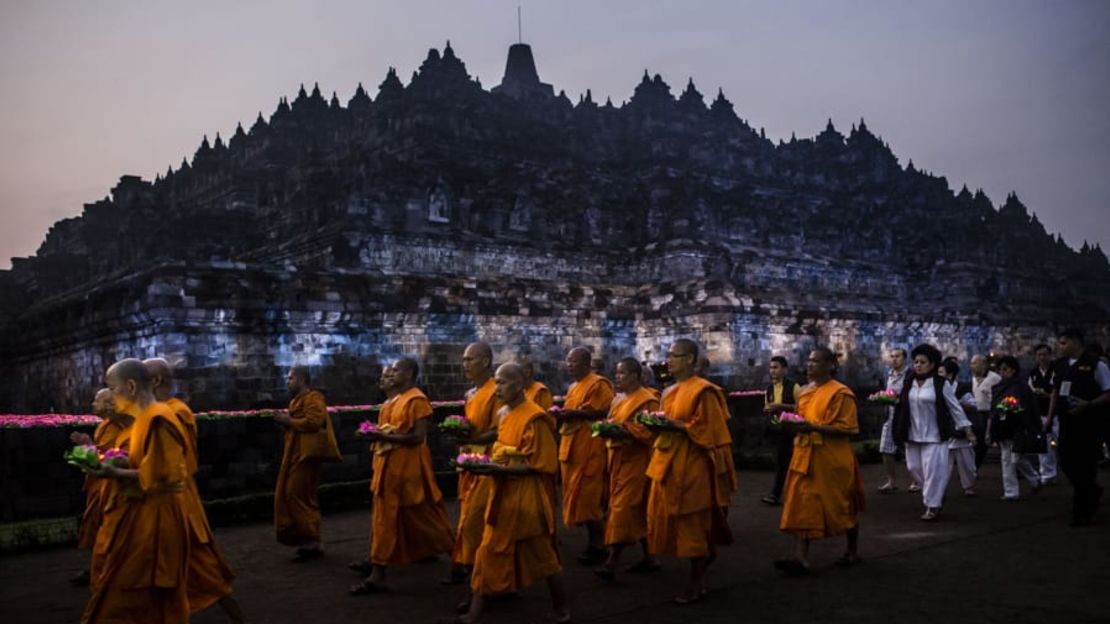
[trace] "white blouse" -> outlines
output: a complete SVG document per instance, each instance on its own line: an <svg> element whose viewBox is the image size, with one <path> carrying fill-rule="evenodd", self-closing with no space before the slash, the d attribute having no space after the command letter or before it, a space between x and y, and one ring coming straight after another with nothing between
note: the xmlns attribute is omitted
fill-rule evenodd
<svg viewBox="0 0 1110 624"><path fill-rule="evenodd" d="M906 383L910 383L909 400L910 425L909 441L921 443L942 443L937 420L935 387L933 379L929 378L923 384L914 379L908 379ZM942 398L947 405L956 429L967 428L971 425L956 398L953 384L944 383Z"/></svg>

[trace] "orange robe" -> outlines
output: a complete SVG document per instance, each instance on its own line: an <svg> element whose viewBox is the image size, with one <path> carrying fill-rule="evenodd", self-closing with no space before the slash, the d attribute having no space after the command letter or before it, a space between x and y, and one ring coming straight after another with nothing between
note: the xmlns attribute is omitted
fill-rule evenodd
<svg viewBox="0 0 1110 624"><path fill-rule="evenodd" d="M82 618L82 623L113 623L126 622L160 624L172 624L189 622L189 605L186 592L186 579L190 544L189 523L184 496L185 482L188 477L186 464L187 434L170 408L163 403L156 402L143 411L126 432L131 468L138 470L138 481L121 481L116 494L106 507L104 523L98 535L94 553L104 556L91 596Z"/></svg>
<svg viewBox="0 0 1110 624"><path fill-rule="evenodd" d="M828 436L814 431L795 434L793 454L784 491L780 530L805 539L819 539L843 534L858 525L858 513L864 510L864 493L858 462L853 451L849 436L859 432L855 396L847 386L836 381L830 381L820 386L806 385L796 398L799 413L810 423L832 427L847 434L842 436Z"/></svg>
<svg viewBox="0 0 1110 624"><path fill-rule="evenodd" d="M86 476L83 489L86 493L86 506L78 532L78 548L85 549L92 549L95 544L96 536L103 519L106 493L114 484L114 479L103 479ZM122 429L120 425L108 420L104 420L97 426L93 435L94 443L101 453L109 449L116 448L117 438Z"/></svg>
<svg viewBox="0 0 1110 624"><path fill-rule="evenodd" d="M298 546L319 541L321 517L317 498L322 462L341 462L342 457L338 448L333 425L327 411L324 396L316 390L306 390L297 395L291 402L288 409L293 422L285 430L283 457L277 480L274 501L274 519L278 542L290 546Z"/></svg>
<svg viewBox="0 0 1110 624"><path fill-rule="evenodd" d="M452 564L468 566L473 565L477 549L481 542L484 526L484 516L491 488L491 478L462 471L458 477L458 496L460 512L454 546L451 554ZM495 382L491 376L480 388L472 388L466 395L465 416L471 424L473 435L482 435L497 428L497 414L502 405L495 392ZM464 445L463 452L470 453L488 454L491 445Z"/></svg>
<svg viewBox="0 0 1110 624"><path fill-rule="evenodd" d="M605 493L605 468L607 460L607 451L603 438L593 437L590 423L581 419L562 423L560 430L559 460L562 464L561 469L563 493L563 522L568 527L579 525L588 521L600 521L603 517L603 501ZM606 412L614 399L613 385L605 378L592 372L569 388L564 403L564 409L585 410Z"/></svg>
<svg viewBox="0 0 1110 624"><path fill-rule="evenodd" d="M371 544L369 560L375 565L403 565L434 555L450 552L455 540L432 467L430 450L424 441L417 445L379 445L373 455ZM428 418L433 414L432 406L425 395L417 388L412 388L385 402L379 416L379 426L391 426L395 434L408 435L420 420Z"/></svg>
<svg viewBox="0 0 1110 624"><path fill-rule="evenodd" d="M477 552L471 580L471 590L484 596L517 591L559 572L561 568L556 547L556 512L551 494L558 465L553 421L539 405L526 400L502 416L492 457L495 462L503 465L525 463L535 472L522 476L493 476L490 501L488 505L482 542Z"/></svg>
<svg viewBox="0 0 1110 624"><path fill-rule="evenodd" d="M186 466L189 475L185 487L185 498L191 531L190 557L187 578L188 598L191 612L195 613L232 594L231 582L236 577L216 543L204 509L194 477L199 465L197 445L197 425L195 416L187 404L179 399L172 397L165 402L176 414L187 434Z"/></svg>
<svg viewBox="0 0 1110 624"><path fill-rule="evenodd" d="M537 381L533 381L525 390L525 395L526 399L534 403L547 411L554 403L553 395L546 385Z"/></svg>
<svg viewBox="0 0 1110 624"><path fill-rule="evenodd" d="M732 442L727 426L728 414L725 398L719 388L701 378L693 377L673 385L663 396L662 408L668 418L686 423L686 432L662 432L656 439L647 475L652 481L648 503L648 543L650 552L690 558L708 556L711 545L731 543L731 534L723 515L736 477L726 474L732 464L721 459Z"/></svg>
<svg viewBox="0 0 1110 624"><path fill-rule="evenodd" d="M644 426L635 421L634 416L644 411L657 411L659 403L657 398L650 388L641 387L631 394L617 394L609 413L609 418L622 425L625 430L633 436L633 440L608 440L609 510L604 539L606 545L634 543L646 537L647 531L646 508L647 495L651 483L645 473L651 457L654 434Z"/></svg>

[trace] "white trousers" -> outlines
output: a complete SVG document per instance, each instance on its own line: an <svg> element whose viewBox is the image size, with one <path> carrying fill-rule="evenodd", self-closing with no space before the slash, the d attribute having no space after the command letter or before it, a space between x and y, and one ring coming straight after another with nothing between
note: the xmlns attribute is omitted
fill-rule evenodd
<svg viewBox="0 0 1110 624"><path fill-rule="evenodd" d="M962 488L966 490L973 488L976 482L977 474L975 463L974 447L968 446L967 447L951 448L950 451L951 462L949 466L950 474L954 463L957 470Z"/></svg>
<svg viewBox="0 0 1110 624"><path fill-rule="evenodd" d="M1039 471L1041 480L1044 481L1057 478L1057 461L1056 450L1053 444L1058 438L1059 430L1059 419L1054 419L1051 430L1046 436L1048 443L1047 453L1038 454L1039 462ZM1042 416L1042 422L1047 419Z"/></svg>
<svg viewBox="0 0 1110 624"><path fill-rule="evenodd" d="M1036 487L1040 483L1038 474L1024 454L1015 453L1012 448L1013 444L1012 440L998 441L1001 452L1001 461L1004 496L1008 498L1018 498L1020 491L1019 472L1025 477L1032 487Z"/></svg>
<svg viewBox="0 0 1110 624"><path fill-rule="evenodd" d="M916 483L920 484L922 488L922 497L924 505L929 508L938 508L942 506L944 494L949 478L949 451L947 442L924 443L907 441L905 445L906 460L907 468Z"/></svg>

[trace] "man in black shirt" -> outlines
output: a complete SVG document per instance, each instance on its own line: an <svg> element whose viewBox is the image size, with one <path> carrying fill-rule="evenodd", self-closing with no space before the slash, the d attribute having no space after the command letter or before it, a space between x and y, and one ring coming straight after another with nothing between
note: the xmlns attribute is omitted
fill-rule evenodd
<svg viewBox="0 0 1110 624"><path fill-rule="evenodd" d="M1047 424L1050 419L1048 410L1050 397L1056 386L1056 373L1053 365L1051 347L1043 343L1037 345L1034 349L1036 365L1028 376L1028 384L1034 395L1041 415L1042 423ZM1046 452L1038 455L1039 461L1039 474L1042 484L1051 485L1056 483L1057 475L1057 459L1055 446L1058 440L1059 428L1059 421L1055 420L1046 434L1048 445Z"/></svg>
<svg viewBox="0 0 1110 624"><path fill-rule="evenodd" d="M1110 411L1110 367L1085 350L1082 331L1070 328L1059 335L1059 346L1063 357L1056 361L1057 386L1050 397L1051 418L1045 426L1047 432L1058 418L1060 429L1058 446L1061 467L1073 486L1073 517L1070 526L1085 526L1092 523L1103 489L1097 485L1097 465L1100 454L1100 430Z"/></svg>

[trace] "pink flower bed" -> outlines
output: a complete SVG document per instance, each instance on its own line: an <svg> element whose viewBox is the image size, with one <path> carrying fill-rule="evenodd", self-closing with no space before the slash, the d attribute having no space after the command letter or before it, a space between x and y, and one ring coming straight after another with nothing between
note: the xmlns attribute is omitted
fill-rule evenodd
<svg viewBox="0 0 1110 624"><path fill-rule="evenodd" d="M95 425L99 423L100 419L96 415L48 414L41 415L0 415L0 428L19 428L52 427Z"/></svg>
<svg viewBox="0 0 1110 624"><path fill-rule="evenodd" d="M100 420L97 416L89 414L60 414L16 415L0 415L0 428L42 428L92 425L99 424ZM272 417L275 413L285 413L284 408L271 408L267 409L243 410L214 410L195 413L198 419L225 419L259 417ZM381 404L371 405L348 405L328 406L328 412L335 414L372 412L380 411ZM462 407L465 401L431 401L432 407Z"/></svg>

